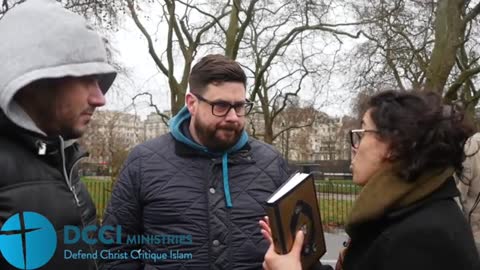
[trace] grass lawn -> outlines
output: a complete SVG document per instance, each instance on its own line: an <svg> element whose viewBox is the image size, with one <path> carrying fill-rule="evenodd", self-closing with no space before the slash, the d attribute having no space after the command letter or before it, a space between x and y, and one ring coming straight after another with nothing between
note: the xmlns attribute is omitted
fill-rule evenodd
<svg viewBox="0 0 480 270"><path fill-rule="evenodd" d="M89 192L96 207L97 211L97 216L100 220L102 218L109 199L110 199L110 195L112 190L112 180L101 180L93 179L85 177L80 178L85 184Z"/></svg>
<svg viewBox="0 0 480 270"><path fill-rule="evenodd" d="M348 214L351 209L354 202L353 200L346 200L327 198L329 199L319 199L319 206L321 214L322 220L324 226L333 227L344 227Z"/></svg>

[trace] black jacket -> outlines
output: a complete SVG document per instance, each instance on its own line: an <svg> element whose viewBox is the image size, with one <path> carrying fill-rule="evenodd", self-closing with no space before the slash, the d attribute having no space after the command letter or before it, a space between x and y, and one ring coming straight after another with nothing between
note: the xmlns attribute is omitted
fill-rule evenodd
<svg viewBox="0 0 480 270"><path fill-rule="evenodd" d="M104 269L188 269L196 270L209 269L236 269L240 270L253 269L260 269L268 246L261 234L258 222L265 214L264 202L288 177L286 163L278 152L270 145L251 139L245 147L229 156L230 191L233 207L227 209L223 190L221 157L215 157L193 149L175 140L169 133L160 137L142 144L133 149L129 156L112 193L112 197L105 214L104 225L121 225L124 240L127 235L161 236L166 235L191 235L191 244L185 243L170 244L166 243L123 244L109 247L112 252L131 252L137 250L158 254L177 250L182 253L191 254L191 258L179 259L171 258L156 261L149 259L105 261Z"/></svg>
<svg viewBox="0 0 480 270"><path fill-rule="evenodd" d="M459 269L466 270L480 270L479 258L473 240L472 233L458 206L453 198L459 195L452 177L444 183L441 187L425 198L407 207L393 211L388 211L385 215L378 219L358 225L350 232L351 242L346 253L343 270L424 270L428 269L443 270Z"/></svg>
<svg viewBox="0 0 480 270"><path fill-rule="evenodd" d="M75 251L81 249L86 252L91 251L91 247L81 242L77 244L64 245L63 234L64 225L82 226L96 223L96 212L95 207L84 184L80 181L76 167L81 157L85 156L85 152L80 151L76 143L62 150L63 140L59 138L46 138L34 133L21 129L9 121L0 110L0 228L7 219L16 213L28 211L39 213L48 219L56 231L57 237L56 250L52 259L40 269L65 270L77 269L82 270L95 269L95 262L87 260L64 260L64 249ZM6 261L4 257L0 255L0 269L15 269ZM43 148L47 150L44 154L39 154ZM39 251L27 249L27 253ZM10 237L1 234L0 237Z"/></svg>

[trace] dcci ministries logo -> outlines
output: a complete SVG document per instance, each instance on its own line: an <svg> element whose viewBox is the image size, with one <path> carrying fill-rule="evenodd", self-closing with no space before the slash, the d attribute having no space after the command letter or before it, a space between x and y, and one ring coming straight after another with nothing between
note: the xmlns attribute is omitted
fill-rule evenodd
<svg viewBox="0 0 480 270"><path fill-rule="evenodd" d="M53 226L46 217L34 212L20 212L12 216L5 222L0 231L0 252L9 264L19 269L36 269L41 267L47 263L52 257L56 248L57 239L55 230Z"/></svg>

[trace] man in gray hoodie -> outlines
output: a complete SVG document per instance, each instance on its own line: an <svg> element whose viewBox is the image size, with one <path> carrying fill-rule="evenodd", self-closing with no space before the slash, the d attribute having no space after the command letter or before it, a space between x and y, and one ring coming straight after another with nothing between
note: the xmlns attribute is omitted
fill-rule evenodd
<svg viewBox="0 0 480 270"><path fill-rule="evenodd" d="M97 269L94 257L84 258L71 255L89 252L94 253L93 243L63 232L67 224L81 231L87 226L96 224L96 213L94 205L84 185L79 179L77 168L78 163L86 154L75 141L84 133L95 109L106 104L104 95L113 82L116 75L114 68L108 64L103 39L88 26L83 18L65 9L52 0L29 0L9 11L0 21L0 125L0 230L0 269Z"/></svg>

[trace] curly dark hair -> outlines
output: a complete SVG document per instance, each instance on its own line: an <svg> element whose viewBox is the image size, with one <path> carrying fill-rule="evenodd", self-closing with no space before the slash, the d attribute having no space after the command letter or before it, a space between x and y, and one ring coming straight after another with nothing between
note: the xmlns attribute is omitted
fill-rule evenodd
<svg viewBox="0 0 480 270"><path fill-rule="evenodd" d="M362 107L363 113L370 109L371 117L377 128L381 139L391 143L392 160L401 162L401 171L397 172L402 178L408 181L415 181L424 171L452 166L457 171L461 171L462 163L465 158L464 149L465 142L474 130L464 119L464 114L462 110L452 105L444 105L441 96L434 92L420 91L383 91L371 97Z"/></svg>

